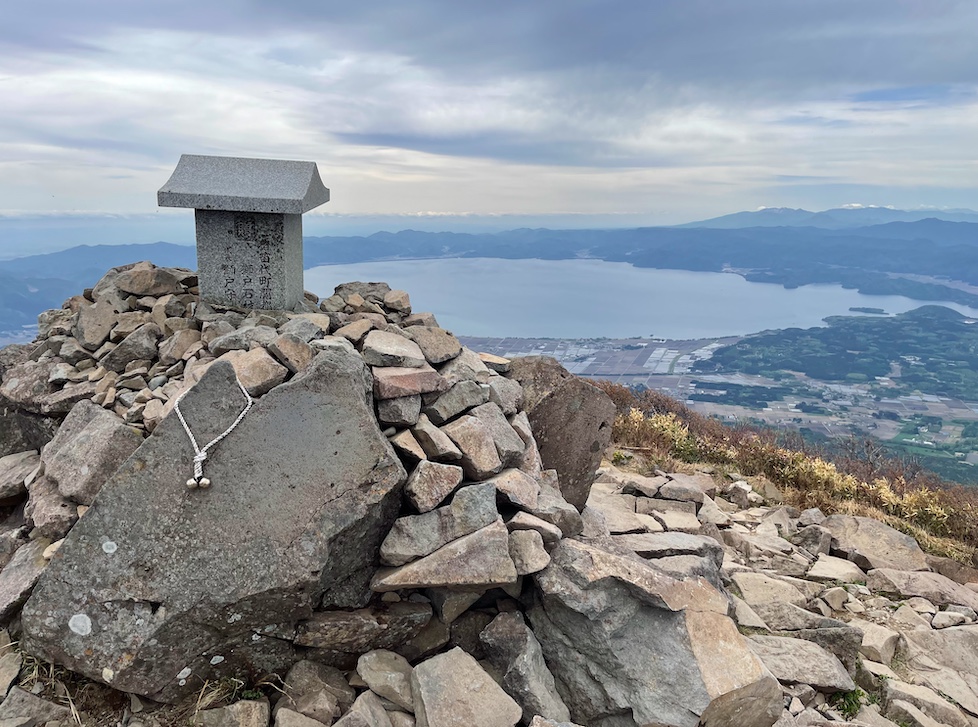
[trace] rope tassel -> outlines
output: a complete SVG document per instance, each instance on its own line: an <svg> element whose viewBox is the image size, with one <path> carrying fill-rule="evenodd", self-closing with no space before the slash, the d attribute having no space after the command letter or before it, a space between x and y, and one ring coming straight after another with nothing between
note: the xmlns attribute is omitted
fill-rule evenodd
<svg viewBox="0 0 978 727"><path fill-rule="evenodd" d="M185 483L189 489L206 488L210 486L210 480L203 476L203 469L204 463L208 456L208 451L229 435L240 423L255 402L236 375L235 380L246 401L245 407L238 415L234 422L223 432L203 447L199 447L196 439L184 416L179 407L180 402L190 390L185 391L179 396L174 405L174 409L190 441L195 452L193 459L194 471L194 476Z"/></svg>

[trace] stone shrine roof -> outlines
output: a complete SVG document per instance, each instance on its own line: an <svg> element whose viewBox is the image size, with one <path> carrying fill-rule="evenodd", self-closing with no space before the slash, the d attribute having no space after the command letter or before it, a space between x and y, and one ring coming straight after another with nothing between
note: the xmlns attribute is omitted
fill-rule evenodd
<svg viewBox="0 0 978 727"><path fill-rule="evenodd" d="M249 212L301 214L329 201L329 191L323 184L315 162L194 155L184 154L170 178L157 194L159 206Z"/></svg>

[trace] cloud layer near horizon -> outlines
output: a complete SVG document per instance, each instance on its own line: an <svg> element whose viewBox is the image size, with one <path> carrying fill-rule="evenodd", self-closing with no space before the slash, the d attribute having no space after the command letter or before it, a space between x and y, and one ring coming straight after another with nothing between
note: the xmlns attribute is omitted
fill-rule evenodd
<svg viewBox="0 0 978 727"><path fill-rule="evenodd" d="M978 206L978 173L971 150L978 148L978 46L973 41L978 5L962 0L785 3L781 0L621 2L546 1L479 4L435 0L359 3L232 0L203 4L176 0L162 6L112 0L86 2L23 3L6 18L0 33L0 206L3 212L152 212L157 191L182 152L315 159L334 198L325 210L335 214L620 215L668 223L766 205L820 208L855 202L903 206Z"/></svg>

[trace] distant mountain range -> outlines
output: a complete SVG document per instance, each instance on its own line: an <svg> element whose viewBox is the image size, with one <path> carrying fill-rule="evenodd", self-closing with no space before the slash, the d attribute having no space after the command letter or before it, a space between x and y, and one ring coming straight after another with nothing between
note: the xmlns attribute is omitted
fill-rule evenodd
<svg viewBox="0 0 978 727"><path fill-rule="evenodd" d="M777 283L791 288L813 283L835 283L868 294L902 295L921 301L952 301L978 308L977 292L949 281L959 281L978 288L978 213L962 211L941 214L975 219L969 222L937 218L894 220L854 227L839 227L837 223L892 216L923 215L878 207L810 213L803 210L760 210L678 227L596 230L521 229L491 234L437 233L406 230L395 233L382 232L364 237L306 237L304 267L385 260L439 258L571 259L586 258L629 263L638 267L700 271L735 271L751 281ZM146 259L161 265L195 268L195 248L160 242L147 245L78 246L59 252L0 261L0 332L32 324L41 310L59 306L65 297L94 284L109 267ZM767 224L776 218L786 222L780 225Z"/></svg>
<svg viewBox="0 0 978 727"><path fill-rule="evenodd" d="M910 211L879 207L854 206L817 212L781 207L741 212L678 226L687 228L735 229L757 227L813 227L825 229L848 229L897 222L913 222L926 219L935 219L954 222L967 222L978 223L978 212L967 209L935 210L931 209Z"/></svg>

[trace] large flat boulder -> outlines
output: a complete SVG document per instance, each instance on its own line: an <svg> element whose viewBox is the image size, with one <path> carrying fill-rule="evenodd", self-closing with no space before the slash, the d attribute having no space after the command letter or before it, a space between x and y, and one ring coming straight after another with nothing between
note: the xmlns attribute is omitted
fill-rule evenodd
<svg viewBox="0 0 978 727"><path fill-rule="evenodd" d="M570 374L553 358L532 356L513 360L506 376L522 384L524 395L524 409L528 416L544 469L556 469L563 497L579 510L583 510L604 450L610 445L616 409L610 398L596 387Z"/></svg>
<svg viewBox="0 0 978 727"><path fill-rule="evenodd" d="M652 724L679 727L734 725L741 727L771 727L781 713L781 690L776 680L750 650L731 619L727 618L728 599L701 578L677 581L615 544L564 540L553 549L551 565L534 577L540 593L528 616L555 680L556 687L574 722L591 725L606 724L624 727Z"/></svg>
<svg viewBox="0 0 978 727"><path fill-rule="evenodd" d="M876 592L894 594L907 598L916 596L924 598L937 605L955 605L966 606L978 611L978 593L967 588L938 573L928 572L905 571L885 568L870 571L867 582L870 589Z"/></svg>
<svg viewBox="0 0 978 727"><path fill-rule="evenodd" d="M25 606L22 616L25 649L118 689L169 702L198 691L205 680L269 670L294 661L291 644L272 637L275 627L311 617L314 607L357 608L367 604L369 582L381 540L394 520L406 472L378 427L372 411L370 374L357 354L331 350L319 354L304 373L262 397L234 431L210 452L204 473L213 483L209 489L188 489L184 483L192 473L193 448L176 416L168 416L105 484L87 515L73 528ZM243 404L230 363L216 362L179 405L199 442L211 441L236 418Z"/></svg>
<svg viewBox="0 0 978 727"><path fill-rule="evenodd" d="M929 569L925 556L915 539L877 520L870 518L845 515L832 515L822 522L820 526L832 532L832 555L841 555L865 570L877 568L889 568L911 571Z"/></svg>

